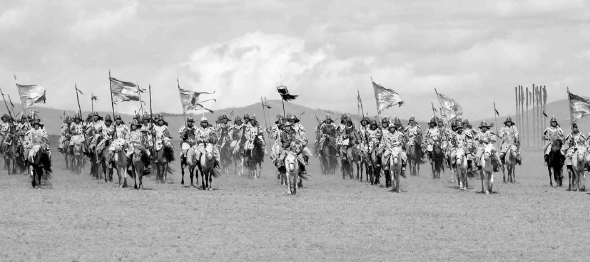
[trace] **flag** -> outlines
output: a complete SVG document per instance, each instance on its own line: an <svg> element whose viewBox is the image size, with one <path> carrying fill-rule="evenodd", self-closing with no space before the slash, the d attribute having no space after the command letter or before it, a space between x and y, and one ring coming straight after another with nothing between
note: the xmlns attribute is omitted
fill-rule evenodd
<svg viewBox="0 0 590 262"><path fill-rule="evenodd" d="M298 96L299 95L294 95L290 94L286 86L282 85L281 85L277 87L277 90L281 96L284 101L288 101L295 100Z"/></svg>
<svg viewBox="0 0 590 262"><path fill-rule="evenodd" d="M199 96L204 93L207 94L211 94L209 93L203 92L199 92L183 89L179 86L178 87L181 101L183 108L183 112L205 110L210 112L211 113L215 112L203 106L202 103L208 101L212 100L216 101L217 100L213 99L202 101L200 100Z"/></svg>
<svg viewBox="0 0 590 262"><path fill-rule="evenodd" d="M111 90L113 97L113 102L139 101L140 101L140 89L136 84L129 82L122 81L112 77L110 78L111 86Z"/></svg>
<svg viewBox="0 0 590 262"><path fill-rule="evenodd" d="M578 96L568 91L570 110L572 121L575 122L579 119L580 119L587 115L590 115L590 98Z"/></svg>
<svg viewBox="0 0 590 262"><path fill-rule="evenodd" d="M401 106L403 103L403 101L398 93L391 89L386 88L372 81L374 89L377 107L378 114L380 114L383 110L387 109L396 105Z"/></svg>
<svg viewBox="0 0 590 262"><path fill-rule="evenodd" d="M362 104L362 100L360 94L360 92L357 88L357 108L363 109L361 108L363 108Z"/></svg>
<svg viewBox="0 0 590 262"><path fill-rule="evenodd" d="M495 107L494 109L497 116L501 116L500 115L497 109Z"/></svg>
<svg viewBox="0 0 590 262"><path fill-rule="evenodd" d="M76 90L79 94L84 95L82 91L76 87L75 88Z"/></svg>
<svg viewBox="0 0 590 262"><path fill-rule="evenodd" d="M25 108L29 108L39 104L44 104L46 101L46 92L45 88L39 85L24 85L17 83L16 84L20 97L21 101Z"/></svg>
<svg viewBox="0 0 590 262"><path fill-rule="evenodd" d="M91 100L96 101L98 100L97 96L93 95L91 96Z"/></svg>
<svg viewBox="0 0 590 262"><path fill-rule="evenodd" d="M261 100L262 106L265 108L270 109L273 107L269 106L266 100L266 98L262 99Z"/></svg>
<svg viewBox="0 0 590 262"><path fill-rule="evenodd" d="M440 102L442 106L442 110L444 110L447 117L450 120L462 115L463 113L462 107L455 100L448 97L442 94L438 93L437 94Z"/></svg>

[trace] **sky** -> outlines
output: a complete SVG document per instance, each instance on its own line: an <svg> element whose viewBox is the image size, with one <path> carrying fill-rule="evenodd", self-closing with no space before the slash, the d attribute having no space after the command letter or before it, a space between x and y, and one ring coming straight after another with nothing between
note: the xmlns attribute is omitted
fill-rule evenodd
<svg viewBox="0 0 590 262"><path fill-rule="evenodd" d="M81 97L82 110L90 110L90 93L98 95L97 110L110 110L108 72L118 79L138 83L142 88L152 85L153 111L178 113L182 111L176 85L177 77L182 88L216 93L201 98L218 100L205 104L213 110L256 103L261 98L280 99L275 87L281 83L300 96L295 102L304 106L357 113L357 89L361 95L365 112L376 115L376 105L371 80L399 93L405 102L403 106L386 110L384 114L427 119L432 116L430 102L437 102L434 90L454 99L463 107L465 118L493 117L493 102L502 116L514 112L514 86L547 85L549 102L566 98L566 87L581 95L590 96L588 66L590 62L590 1L580 0L559 1L547 0L456 0L452 1L376 0L355 1L271 0L129 0L77 1L7 0L0 9L0 87L15 100L17 96L13 74L21 84L40 84L47 89L47 106L60 109L77 110L74 83L86 94ZM117 104L117 111L131 113L139 108L138 102Z"/></svg>

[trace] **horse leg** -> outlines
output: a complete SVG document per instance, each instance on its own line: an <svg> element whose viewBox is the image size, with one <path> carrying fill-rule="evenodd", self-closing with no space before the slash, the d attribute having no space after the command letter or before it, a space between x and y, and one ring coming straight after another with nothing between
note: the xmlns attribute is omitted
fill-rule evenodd
<svg viewBox="0 0 590 262"><path fill-rule="evenodd" d="M552 177L553 175L551 171L551 167L548 167L548 171L550 180L550 186L553 187L553 182Z"/></svg>

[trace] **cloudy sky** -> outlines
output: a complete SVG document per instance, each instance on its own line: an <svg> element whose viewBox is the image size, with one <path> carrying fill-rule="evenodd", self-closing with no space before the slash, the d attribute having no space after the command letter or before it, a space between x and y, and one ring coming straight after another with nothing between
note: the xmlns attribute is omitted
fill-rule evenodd
<svg viewBox="0 0 590 262"><path fill-rule="evenodd" d="M48 91L48 107L76 109L74 83L87 94L81 105L88 111L91 91L99 97L98 109L110 111L108 69L117 78L138 83L143 87L152 84L155 111L182 112L175 83L178 77L183 88L217 92L204 98L218 98L217 102L209 104L212 109L258 103L261 96L277 100L276 86L282 82L301 97L295 102L308 106L356 113L356 94L359 89L366 110L375 115L376 107L370 79L399 92L406 103L403 107L387 110L384 114L427 118L431 116L430 102L435 100L434 88L462 104L468 117L491 117L494 100L502 114L514 112L514 85L545 84L548 88L550 101L566 98L565 87L590 97L588 66L590 62L590 0L557 1L549 0L456 0L452 1L378 0L353 1L231 0L129 0L75 1L7 0L0 9L0 87L15 98L17 94L13 78L15 73L21 83L43 85ZM118 111L132 112L139 106L136 102L120 105Z"/></svg>

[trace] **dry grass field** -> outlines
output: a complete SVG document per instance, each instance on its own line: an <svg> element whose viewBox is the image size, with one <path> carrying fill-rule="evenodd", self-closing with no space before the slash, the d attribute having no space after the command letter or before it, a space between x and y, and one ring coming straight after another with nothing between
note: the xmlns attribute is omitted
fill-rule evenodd
<svg viewBox="0 0 590 262"><path fill-rule="evenodd" d="M353 180L342 180L341 175L318 175L319 165L315 159L310 163L310 172L313 176L295 196L286 195L286 187L280 186L272 167L266 162L262 176L257 180L231 174L222 176L213 182L214 191L206 191L181 185L178 167L166 184L157 184L153 175L144 178L144 190L122 189L113 184L93 180L86 174L73 174L64 170L61 156L54 154L55 174L42 189L32 189L28 176L0 174L0 261L321 261L429 261L588 261L590 232L587 220L590 194L568 191L564 188L551 188L539 153L526 152L524 166L517 168L517 184L502 184L501 174L495 176L494 195L476 193L482 189L478 180L470 180L470 191L462 192L448 181L448 173L438 180L431 179L426 165L419 176L402 179L402 194L392 193L388 189Z"/></svg>

